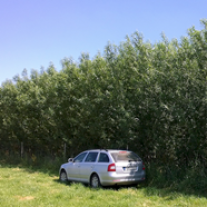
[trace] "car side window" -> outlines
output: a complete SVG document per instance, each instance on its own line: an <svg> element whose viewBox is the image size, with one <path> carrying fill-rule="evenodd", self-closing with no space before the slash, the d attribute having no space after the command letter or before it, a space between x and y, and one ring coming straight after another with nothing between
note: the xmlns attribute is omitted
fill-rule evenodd
<svg viewBox="0 0 207 207"><path fill-rule="evenodd" d="M100 153L100 154L98 162L109 162L109 158L107 154L103 153Z"/></svg>
<svg viewBox="0 0 207 207"><path fill-rule="evenodd" d="M98 152L90 152L87 157L85 161L86 162L95 162L97 158L98 154Z"/></svg>
<svg viewBox="0 0 207 207"><path fill-rule="evenodd" d="M83 153L79 155L77 155L79 156L75 158L74 161L75 162L82 162L87 153Z"/></svg>

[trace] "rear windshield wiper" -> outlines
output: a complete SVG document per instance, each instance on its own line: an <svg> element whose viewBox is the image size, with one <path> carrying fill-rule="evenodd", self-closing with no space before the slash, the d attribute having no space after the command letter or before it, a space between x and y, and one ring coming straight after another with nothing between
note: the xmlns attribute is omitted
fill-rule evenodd
<svg viewBox="0 0 207 207"><path fill-rule="evenodd" d="M139 158L135 159L127 160L130 162L135 161L139 162L137 161L141 161L141 159Z"/></svg>

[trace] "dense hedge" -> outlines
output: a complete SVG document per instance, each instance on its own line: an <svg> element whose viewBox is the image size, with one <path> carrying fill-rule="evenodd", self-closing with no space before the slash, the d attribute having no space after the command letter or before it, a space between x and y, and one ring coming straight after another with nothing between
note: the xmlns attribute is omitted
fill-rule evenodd
<svg viewBox="0 0 207 207"><path fill-rule="evenodd" d="M82 54L78 63L73 62L72 59L63 59L62 64L62 70L57 72L52 64L46 71L38 72L33 70L29 78L25 69L21 77L16 76L13 81L5 81L0 89L0 148L3 153L19 153L20 143L24 143L25 154L50 154L55 156L63 154L63 145L67 144L67 155L70 156L87 148L128 148L135 151L148 162L158 162L161 166L172 164L180 167L189 166L193 163L200 162L206 163L207 151L207 27L207 21L202 21L205 28L199 32L192 27L188 32L188 37L183 37L179 42L175 39L169 42L163 34L162 41L155 44L144 42L142 37L139 33L135 33L118 46L108 44L105 48L103 55L98 54L94 59L90 59L88 54Z"/></svg>

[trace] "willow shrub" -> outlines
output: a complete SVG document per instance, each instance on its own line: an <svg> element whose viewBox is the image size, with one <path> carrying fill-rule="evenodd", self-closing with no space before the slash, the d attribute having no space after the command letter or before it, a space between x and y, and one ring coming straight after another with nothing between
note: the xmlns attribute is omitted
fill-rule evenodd
<svg viewBox="0 0 207 207"><path fill-rule="evenodd" d="M82 54L77 64L71 58L62 60L62 70L57 72L52 64L47 70L37 71L32 71L29 78L24 69L22 77L16 76L14 80L3 83L0 89L0 149L5 155L9 151L20 151L20 143L24 143L24 153L30 156L39 156L49 155L53 157L62 156L66 153L68 157L73 156L83 150L90 148L127 148L137 152L146 162L149 166L153 163L167 171L167 166L179 169L193 168L198 160L205 167L207 153L206 149L207 145L207 92L206 88L207 68L207 21L201 20L205 28L199 31L194 28L189 29L188 36L183 38L179 41L175 39L170 41L162 34L162 40L155 44L143 41L143 36L136 32L130 37L126 37L126 41L122 42L119 46L108 44L103 53L91 59L88 54Z"/></svg>

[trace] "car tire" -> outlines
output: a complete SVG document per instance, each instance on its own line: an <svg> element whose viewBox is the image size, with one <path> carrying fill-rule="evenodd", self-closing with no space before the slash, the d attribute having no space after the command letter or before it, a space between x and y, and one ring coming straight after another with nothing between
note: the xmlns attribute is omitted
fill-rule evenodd
<svg viewBox="0 0 207 207"><path fill-rule="evenodd" d="M90 183L91 188L97 188L101 187L100 181L98 175L96 174L94 174L91 176Z"/></svg>
<svg viewBox="0 0 207 207"><path fill-rule="evenodd" d="M60 174L59 178L60 182L67 182L68 181L66 172L64 171L66 170L62 170L60 173Z"/></svg>

